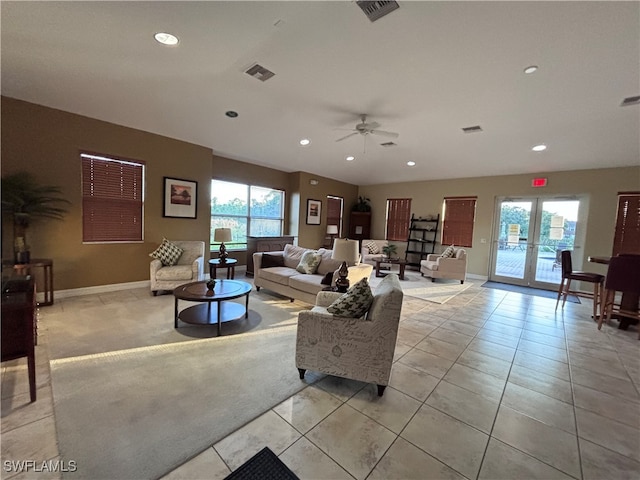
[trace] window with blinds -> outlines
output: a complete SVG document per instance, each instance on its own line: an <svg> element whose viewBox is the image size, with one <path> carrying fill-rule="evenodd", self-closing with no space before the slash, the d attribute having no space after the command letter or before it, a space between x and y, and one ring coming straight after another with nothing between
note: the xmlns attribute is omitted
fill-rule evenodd
<svg viewBox="0 0 640 480"><path fill-rule="evenodd" d="M386 235L386 240L397 241L406 241L409 237L409 230L411 206L411 198L402 198L400 199L387 199L387 212Z"/></svg>
<svg viewBox="0 0 640 480"><path fill-rule="evenodd" d="M83 243L136 242L143 240L144 168L144 162L129 161L82 153L81 157L82 167L82 199Z"/></svg>
<svg viewBox="0 0 640 480"><path fill-rule="evenodd" d="M444 197L444 212L442 228L442 245L454 245L462 247L472 247L473 232L474 226L476 201L477 197Z"/></svg>
<svg viewBox="0 0 640 480"><path fill-rule="evenodd" d="M342 226L343 204L343 199L340 197L331 196L327 196L327 226L334 225L338 226L338 232L337 236L342 238Z"/></svg>
<svg viewBox="0 0 640 480"><path fill-rule="evenodd" d="M616 221L612 255L615 256L622 253L640 254L640 192L619 192Z"/></svg>

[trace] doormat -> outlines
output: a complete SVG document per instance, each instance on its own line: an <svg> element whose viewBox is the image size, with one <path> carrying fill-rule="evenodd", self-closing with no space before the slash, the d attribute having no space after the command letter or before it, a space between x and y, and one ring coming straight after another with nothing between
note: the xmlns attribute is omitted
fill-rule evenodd
<svg viewBox="0 0 640 480"><path fill-rule="evenodd" d="M553 299L557 299L557 291L553 291L535 288L490 281L488 281L480 286L487 288L490 288L513 292L547 298ZM567 300L568 302L580 304L581 303L578 297L574 295L568 295Z"/></svg>
<svg viewBox="0 0 640 480"><path fill-rule="evenodd" d="M224 480L300 480L268 447L264 448L233 472Z"/></svg>

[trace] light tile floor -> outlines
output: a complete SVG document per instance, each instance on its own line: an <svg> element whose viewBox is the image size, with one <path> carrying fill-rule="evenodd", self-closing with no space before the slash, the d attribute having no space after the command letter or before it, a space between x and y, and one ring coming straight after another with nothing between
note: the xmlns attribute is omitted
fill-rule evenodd
<svg viewBox="0 0 640 480"><path fill-rule="evenodd" d="M474 286L442 306L405 297L391 381L382 398L376 395L376 386L325 376L215 444L162 479L221 479L267 445L302 479L422 479L426 478L477 479L623 479L640 478L640 345L635 327L625 332L611 325L599 332L590 316L590 303L569 304L556 313L554 300ZM2 478L61 478L60 473L17 472L4 461L21 459L58 460L46 338L46 309L42 310L38 348L38 401L30 405L25 361L2 363Z"/></svg>

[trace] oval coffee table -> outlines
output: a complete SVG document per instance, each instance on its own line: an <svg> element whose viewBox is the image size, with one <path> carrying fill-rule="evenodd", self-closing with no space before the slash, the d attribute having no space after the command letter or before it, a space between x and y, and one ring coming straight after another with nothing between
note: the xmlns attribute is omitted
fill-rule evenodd
<svg viewBox="0 0 640 480"><path fill-rule="evenodd" d="M242 281L222 279L217 281L213 291L208 291L205 281L194 282L178 286L174 290L175 304L174 327L178 329L178 320L191 324L212 325L217 323L218 335L221 335L221 323L236 320L242 317L248 318L248 311L249 295L252 288L251 284ZM183 300L195 302L202 302L202 304L189 307L179 312L178 307L178 300ZM247 297L244 305L229 301L243 296Z"/></svg>

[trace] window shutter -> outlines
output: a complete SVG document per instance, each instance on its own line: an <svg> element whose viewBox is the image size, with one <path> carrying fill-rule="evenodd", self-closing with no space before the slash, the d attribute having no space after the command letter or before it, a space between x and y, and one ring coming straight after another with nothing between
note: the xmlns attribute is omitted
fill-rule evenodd
<svg viewBox="0 0 640 480"><path fill-rule="evenodd" d="M473 232L475 215L475 210L477 197L444 197L445 209L442 230L442 245L454 245L462 247L472 247Z"/></svg>
<svg viewBox="0 0 640 480"><path fill-rule="evenodd" d="M143 241L143 163L128 162L81 154L82 170L83 242L126 242Z"/></svg>
<svg viewBox="0 0 640 480"><path fill-rule="evenodd" d="M387 199L387 226L386 239L393 241L407 241L409 234L409 229L411 206L411 198L406 198L402 199Z"/></svg>
<svg viewBox="0 0 640 480"><path fill-rule="evenodd" d="M338 235L340 235L342 231L342 198L327 196L327 226L332 225L338 225Z"/></svg>
<svg viewBox="0 0 640 480"><path fill-rule="evenodd" d="M640 254L640 192L618 192L618 202L616 224L614 238L612 255L615 256L622 253Z"/></svg>

